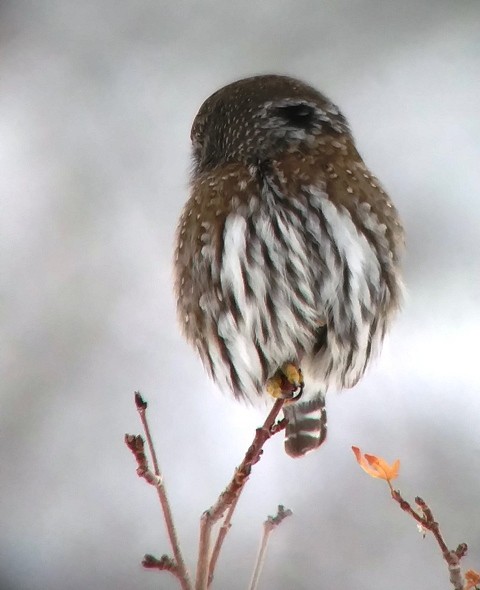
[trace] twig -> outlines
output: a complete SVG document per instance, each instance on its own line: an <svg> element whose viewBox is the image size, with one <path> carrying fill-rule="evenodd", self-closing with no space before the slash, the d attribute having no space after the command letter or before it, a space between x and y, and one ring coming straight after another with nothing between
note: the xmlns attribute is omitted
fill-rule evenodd
<svg viewBox="0 0 480 590"><path fill-rule="evenodd" d="M195 590L206 590L213 579L214 570L210 568L210 552L212 527L232 504L237 501L250 474L253 465L259 461L264 444L272 435L272 428L274 428L275 421L285 401L279 398L274 404L262 427L257 429L254 439L240 465L235 471L231 480L214 505L202 515L200 529L199 549ZM216 546L215 562L229 528L233 511L229 516L229 520L220 531ZM273 433L279 432L280 428L276 428Z"/></svg>
<svg viewBox="0 0 480 590"><path fill-rule="evenodd" d="M146 567L168 570L178 578L183 590L192 590L192 584L181 551L168 498L161 474L146 415L147 403L143 399L139 392L135 392L135 402L145 433L154 468L154 473L149 469L148 462L144 450L144 442L141 436L125 435L125 442L134 455L137 462L137 474L156 488L162 509L170 542L174 556L174 560L165 555L159 560L150 555L146 555L142 564Z"/></svg>
<svg viewBox="0 0 480 590"><path fill-rule="evenodd" d="M439 525L436 521L430 508L422 498L416 497L415 502L423 514L420 514L403 498L398 490L394 490L389 482L392 498L399 504L401 508L415 519L423 529L430 531L434 536L442 552L443 557L448 566L450 576L450 580L455 590L463 590L465 584L462 572L460 566L461 559L466 555L468 547L465 543L460 544L456 550L449 550L442 536Z"/></svg>
<svg viewBox="0 0 480 590"><path fill-rule="evenodd" d="M227 513L223 522L218 532L217 538L212 551L209 567L208 587L211 583L213 581L213 577L216 565L223 543L228 531L231 526L231 521L234 512L238 503L239 495L237 495L228 509Z"/></svg>
<svg viewBox="0 0 480 590"><path fill-rule="evenodd" d="M143 426L149 449L152 459L155 474L159 477L161 477L161 474L153 442L151 435L149 426L148 421L146 416L146 412L148 404L143 398L140 392L135 392L134 396L135 402L136 407L139 414L142 425Z"/></svg>
<svg viewBox="0 0 480 590"><path fill-rule="evenodd" d="M227 533L231 526L231 522L239 497L239 493L230 506L223 522L219 530L215 544L212 553L210 561L208 585L210 585L212 581L216 565L220 552L222 546ZM285 429L287 421L285 418L273 424L270 430L272 436Z"/></svg>
<svg viewBox="0 0 480 590"><path fill-rule="evenodd" d="M166 555L162 555L160 559L157 558L150 554L146 554L142 562L143 567L147 569L156 569L160 571L168 571L178 578L178 570L177 566L175 562L170 556Z"/></svg>
<svg viewBox="0 0 480 590"><path fill-rule="evenodd" d="M266 552L271 533L284 519L292 514L292 511L288 509L286 511L283 505L279 505L276 516L275 517L269 516L263 524L263 533L252 577L249 588L249 590L257 590L259 578L265 561Z"/></svg>

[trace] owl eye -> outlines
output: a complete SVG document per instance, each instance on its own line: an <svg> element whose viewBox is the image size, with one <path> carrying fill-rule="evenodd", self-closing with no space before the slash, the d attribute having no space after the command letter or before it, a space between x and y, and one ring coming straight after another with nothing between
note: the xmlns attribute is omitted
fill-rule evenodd
<svg viewBox="0 0 480 590"><path fill-rule="evenodd" d="M304 103L300 103L298 104L288 105L277 108L275 113L291 125L304 129L310 127L314 120L315 112L313 107Z"/></svg>

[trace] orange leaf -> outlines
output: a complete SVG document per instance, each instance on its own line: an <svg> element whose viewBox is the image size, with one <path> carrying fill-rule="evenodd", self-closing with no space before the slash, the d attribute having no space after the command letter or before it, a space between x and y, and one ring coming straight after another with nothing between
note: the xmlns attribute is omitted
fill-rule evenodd
<svg viewBox="0 0 480 590"><path fill-rule="evenodd" d="M384 459L374 455L364 454L361 451L358 447L352 446L352 450L354 453L357 461L364 471L372 477L383 479L389 482L397 477L399 472L400 462L398 459L390 466Z"/></svg>
<svg viewBox="0 0 480 590"><path fill-rule="evenodd" d="M476 586L480 584L480 573L474 570L470 570L466 571L465 576L466 581L465 590L471 590L475 588Z"/></svg>

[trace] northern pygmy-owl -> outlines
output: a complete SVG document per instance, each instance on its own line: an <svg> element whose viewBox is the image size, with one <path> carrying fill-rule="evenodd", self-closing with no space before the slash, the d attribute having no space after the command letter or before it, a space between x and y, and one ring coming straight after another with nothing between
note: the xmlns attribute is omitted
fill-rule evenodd
<svg viewBox="0 0 480 590"><path fill-rule="evenodd" d="M338 390L354 386L379 348L401 299L399 257L403 244L403 232L396 209L357 151L345 117L330 100L310 86L289 77L268 75L243 79L218 90L203 103L194 121L191 133L194 166L191 181L191 193L178 225L175 267L178 314L185 335L199 353L206 368L222 389L231 391L238 398L254 398L265 395L266 388L275 396L304 386L303 394L283 407L287 424L285 446L287 453L297 457L319 446L326 437L325 393L330 389Z"/></svg>

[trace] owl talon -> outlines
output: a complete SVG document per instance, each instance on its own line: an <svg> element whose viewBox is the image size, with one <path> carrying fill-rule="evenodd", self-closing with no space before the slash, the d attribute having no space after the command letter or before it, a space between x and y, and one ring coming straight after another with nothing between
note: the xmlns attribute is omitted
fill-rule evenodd
<svg viewBox="0 0 480 590"><path fill-rule="evenodd" d="M290 403L299 399L303 393L304 383L302 373L300 368L291 363L286 363L270 378L267 380L266 389L269 394L276 399L284 399L286 403Z"/></svg>
<svg viewBox="0 0 480 590"><path fill-rule="evenodd" d="M303 393L304 388L304 384L302 381L302 383L298 389L298 393L297 393L291 397L292 398L286 400L285 404L289 404L298 401L301 397Z"/></svg>

